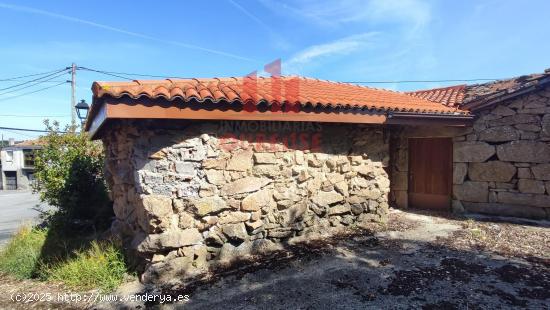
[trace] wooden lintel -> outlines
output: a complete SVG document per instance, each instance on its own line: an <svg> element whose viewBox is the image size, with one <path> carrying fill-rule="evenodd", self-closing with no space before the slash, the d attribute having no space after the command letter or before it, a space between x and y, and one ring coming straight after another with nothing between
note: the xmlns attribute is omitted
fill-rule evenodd
<svg viewBox="0 0 550 310"><path fill-rule="evenodd" d="M106 103L107 107L107 118L114 118L154 119L193 119L216 120L244 120L267 121L289 121L312 122L331 122L383 124L387 118L385 114L363 114L341 113L322 113L290 112L273 112L269 111L263 112L256 111L252 112L244 111L224 110L195 110L188 108L151 106L137 105L129 105L121 103L113 104Z"/></svg>
<svg viewBox="0 0 550 310"><path fill-rule="evenodd" d="M88 121L91 122L88 130L94 139L100 130L109 119L178 119L201 120L233 120L266 121L311 122L344 123L371 124L432 125L463 126L468 124L469 120L461 118L442 117L420 118L410 117L388 118L385 113L362 112L361 113L339 112L328 113L324 112L301 112L239 111L230 109L224 110L214 109L210 110L202 109L194 109L187 107L134 104L117 101L103 103Z"/></svg>

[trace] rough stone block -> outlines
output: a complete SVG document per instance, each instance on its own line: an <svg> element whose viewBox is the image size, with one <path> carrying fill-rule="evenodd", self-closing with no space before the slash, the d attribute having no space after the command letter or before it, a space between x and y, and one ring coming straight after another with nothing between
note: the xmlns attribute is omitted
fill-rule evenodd
<svg viewBox="0 0 550 310"><path fill-rule="evenodd" d="M503 161L518 162L545 163L550 162L550 147L547 143L531 141L514 141L508 143L497 146L497 155L499 159Z"/></svg>
<svg viewBox="0 0 550 310"><path fill-rule="evenodd" d="M236 153L232 155L231 159L227 162L226 170L231 171L246 171L252 168L253 162L252 163L252 158L253 152L249 150L244 150L246 151L241 151Z"/></svg>
<svg viewBox="0 0 550 310"><path fill-rule="evenodd" d="M220 225L231 224L245 222L249 220L252 214L244 212L232 211L219 217L217 221Z"/></svg>
<svg viewBox="0 0 550 310"><path fill-rule="evenodd" d="M518 178L525 179L532 179L533 177L533 175L530 168L529 168L522 167L518 168L518 173L517 171Z"/></svg>
<svg viewBox="0 0 550 310"><path fill-rule="evenodd" d="M527 218L536 219L545 219L546 214L543 208L530 206L509 204L499 203L485 203L463 202L464 207L467 212L477 213L500 216L506 216Z"/></svg>
<svg viewBox="0 0 550 310"><path fill-rule="evenodd" d="M515 115L516 113L515 111L508 107L503 105L498 105L498 106L494 108L491 112L491 114L497 115L500 116L508 116Z"/></svg>
<svg viewBox="0 0 550 310"><path fill-rule="evenodd" d="M202 236L196 228L190 228L192 229L178 230L174 230L159 234L153 234L149 235L138 245L137 250L140 252L149 253L166 251L168 249L176 249L185 246L199 244L203 241Z"/></svg>
<svg viewBox="0 0 550 310"><path fill-rule="evenodd" d="M535 132L523 131L521 131L520 134L520 139L523 140L536 140L539 136L539 134Z"/></svg>
<svg viewBox="0 0 550 310"><path fill-rule="evenodd" d="M221 170L206 170L204 171L207 181L210 183L216 185L222 185L226 183L226 178L225 180L224 172Z"/></svg>
<svg viewBox="0 0 550 310"><path fill-rule="evenodd" d="M190 200L190 205L193 211L198 215L202 217L209 214L214 214L230 208L224 200L218 197L207 197L196 199Z"/></svg>
<svg viewBox="0 0 550 310"><path fill-rule="evenodd" d="M529 123L536 123L540 122L540 118L536 115L530 114L518 114L511 116L507 116L500 119L487 121L487 123L490 127L510 125Z"/></svg>
<svg viewBox="0 0 550 310"><path fill-rule="evenodd" d="M244 177L246 178L239 179L231 183L225 185L222 189L222 193L225 195L232 195L244 193L249 193L257 191L261 189L272 181L266 178L250 177Z"/></svg>
<svg viewBox="0 0 550 310"><path fill-rule="evenodd" d="M506 182L510 181L516 172L516 167L512 164L507 162L495 161L491 161L483 163L469 163L468 175L471 181L485 181Z"/></svg>
<svg viewBox="0 0 550 310"><path fill-rule="evenodd" d="M488 182L479 182L467 181L462 184L453 186L453 191L455 198L462 201L479 202L488 202Z"/></svg>
<svg viewBox="0 0 550 310"><path fill-rule="evenodd" d="M195 227L195 220L193 216L184 211L181 211L181 212L179 215L178 227L182 229L193 228Z"/></svg>
<svg viewBox="0 0 550 310"><path fill-rule="evenodd" d="M461 184L463 183L468 172L468 165L465 163L454 163L453 166L453 184Z"/></svg>
<svg viewBox="0 0 550 310"><path fill-rule="evenodd" d="M502 142L511 141L519 139L519 134L517 130L510 126L501 126L497 127L492 127L484 130L479 133L479 141L496 142Z"/></svg>
<svg viewBox="0 0 550 310"><path fill-rule="evenodd" d="M538 132L541 131L541 127L539 125L533 124L520 124L513 126L517 129L524 131Z"/></svg>
<svg viewBox="0 0 550 310"><path fill-rule="evenodd" d="M262 190L251 194L244 198L241 204L241 209L244 211L255 211L259 210L264 207L270 207L273 203L273 198L272 200L273 195L272 191L268 189Z"/></svg>
<svg viewBox="0 0 550 310"><path fill-rule="evenodd" d="M533 194L529 194L509 192L498 192L498 201L502 203L514 204L532 206L543 208L550 206L550 196L548 195Z"/></svg>
<svg viewBox="0 0 550 310"><path fill-rule="evenodd" d="M312 201L316 204L320 206L326 206L334 204L342 201L344 197L338 193L334 191L327 192L319 191L316 195L312 197Z"/></svg>
<svg viewBox="0 0 550 310"><path fill-rule="evenodd" d="M457 214L461 214L465 212L465 210L463 205L461 201L457 200L452 200L451 207L453 213Z"/></svg>
<svg viewBox="0 0 550 310"><path fill-rule="evenodd" d="M284 222L287 226L288 225L295 222L302 217L305 212L307 211L308 207L306 203L298 203L289 208L283 212L282 211L283 217L283 224Z"/></svg>
<svg viewBox="0 0 550 310"><path fill-rule="evenodd" d="M534 175L536 179L541 180L550 180L550 164L538 164L540 165L533 166L532 165L531 170Z"/></svg>
<svg viewBox="0 0 550 310"><path fill-rule="evenodd" d="M187 162L175 162L175 169L177 173L181 176L186 179L190 179L194 177L195 175L195 168L193 163Z"/></svg>
<svg viewBox="0 0 550 310"><path fill-rule="evenodd" d="M523 193L544 194L545 192L545 186L543 181L527 179L519 179L518 182L518 187L519 191Z"/></svg>
<svg viewBox="0 0 550 310"><path fill-rule="evenodd" d="M234 224L228 224L221 227L222 231L230 240L239 241L243 241L247 239L248 238L248 234L245 227L244 223L238 223Z"/></svg>
<svg viewBox="0 0 550 310"><path fill-rule="evenodd" d="M351 211L351 209L349 205L345 204L340 204L329 208L328 214L329 216L336 215L340 215L344 214L352 212Z"/></svg>
<svg viewBox="0 0 550 310"><path fill-rule="evenodd" d="M459 142L454 144L453 154L453 158L454 162L483 162L485 161L495 154L495 147L484 142Z"/></svg>
<svg viewBox="0 0 550 310"><path fill-rule="evenodd" d="M256 164L275 164L279 161L278 160L275 155L276 154L270 153L255 153L253 157Z"/></svg>
<svg viewBox="0 0 550 310"><path fill-rule="evenodd" d="M207 159L202 162L203 169L216 169L220 170L225 169L226 164L227 164L226 160L222 159Z"/></svg>
<svg viewBox="0 0 550 310"><path fill-rule="evenodd" d="M154 231L158 227L162 230L168 228L170 224L171 218L169 217L173 214L172 207L172 202L171 198L165 196L157 195L142 195L143 213L138 210L138 215L141 219L141 221L145 221L150 224L147 226L152 226Z"/></svg>
<svg viewBox="0 0 550 310"><path fill-rule="evenodd" d="M532 109L545 108L546 106L545 100L542 101L534 100L534 98L531 100L527 100L529 101L525 102L524 107L526 109Z"/></svg>

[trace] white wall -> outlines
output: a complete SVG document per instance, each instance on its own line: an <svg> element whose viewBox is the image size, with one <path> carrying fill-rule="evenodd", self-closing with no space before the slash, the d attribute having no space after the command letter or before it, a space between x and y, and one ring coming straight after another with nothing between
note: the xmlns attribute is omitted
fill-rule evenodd
<svg viewBox="0 0 550 310"><path fill-rule="evenodd" d="M22 149L12 148L5 148L0 152L0 156L2 165L2 170L5 171L16 171L22 168L23 167L24 159L23 151ZM8 151L13 151L13 157L11 162L7 160L8 156L7 155Z"/></svg>

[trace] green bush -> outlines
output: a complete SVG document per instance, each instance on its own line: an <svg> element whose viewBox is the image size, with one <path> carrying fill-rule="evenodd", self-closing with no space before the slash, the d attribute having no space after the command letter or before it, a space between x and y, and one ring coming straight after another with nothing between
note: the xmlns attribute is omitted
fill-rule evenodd
<svg viewBox="0 0 550 310"><path fill-rule="evenodd" d="M84 290L98 288L104 292L112 291L121 283L127 270L123 254L119 247L111 241L94 241L88 242L76 236L69 238L65 238L51 230L32 228L25 226L19 230L4 248L0 252L0 272L11 275L18 279L25 279L38 278L45 281L53 281L62 282L71 288Z"/></svg>
<svg viewBox="0 0 550 310"><path fill-rule="evenodd" d="M75 252L75 257L66 261L62 261L45 268L44 276L48 280L58 281L62 282L69 287L77 289L90 289L99 288L104 292L108 292L114 290L122 282L127 270L123 255L117 246L110 242L104 242L100 243L93 241L88 249Z"/></svg>
<svg viewBox="0 0 550 310"><path fill-rule="evenodd" d="M41 138L42 149L35 151L35 175L37 181L34 186L34 190L40 193L41 200L57 207L58 211L55 216L71 220L89 221L103 226L98 229L109 227L112 214L112 205L109 199L102 169L104 158L101 143L90 140L86 133L77 133L75 125L66 128L66 133L59 133L59 125L55 121L51 126L48 120L44 122L49 133ZM59 222L67 222L63 220Z"/></svg>
<svg viewBox="0 0 550 310"><path fill-rule="evenodd" d="M0 252L0 272L10 274L19 279L38 278L47 281L59 281L72 288L79 289L91 289L98 288L105 292L115 289L122 281L127 271L123 253L117 245L107 240L97 241L97 237L110 225L113 214L112 205L109 199L102 169L104 156L101 144L90 140L85 133L76 133L76 126L68 127L65 133L59 133L59 126L56 122L51 125L46 121L47 135L41 138L42 149L35 151L35 175L37 181L33 189L40 193L41 200L58 208L53 212L45 215L47 229L23 227Z"/></svg>
<svg viewBox="0 0 550 310"><path fill-rule="evenodd" d="M33 229L27 226L24 226L15 234L9 242L0 252L0 272L12 275L19 279L28 279L35 275L36 268L41 255L43 245L45 242L47 235L47 230L41 229Z"/></svg>

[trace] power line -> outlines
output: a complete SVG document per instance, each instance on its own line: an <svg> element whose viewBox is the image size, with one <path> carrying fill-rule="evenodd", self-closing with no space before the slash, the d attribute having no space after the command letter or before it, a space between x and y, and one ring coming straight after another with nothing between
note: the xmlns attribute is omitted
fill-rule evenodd
<svg viewBox="0 0 550 310"><path fill-rule="evenodd" d="M32 132L36 132L45 133L50 132L46 130L30 129L20 128L4 127L0 127L0 130L10 130L19 131Z"/></svg>
<svg viewBox="0 0 550 310"><path fill-rule="evenodd" d="M410 83L420 83L443 82L463 82L486 81L490 81L499 80L499 78L479 78L475 79L453 79L431 80L409 80L387 81L345 81L341 83L360 84L387 84Z"/></svg>
<svg viewBox="0 0 550 310"><path fill-rule="evenodd" d="M4 131L11 132L13 134L21 135L24 136L32 138L34 138L36 137L28 134L26 134L13 130L3 129Z"/></svg>
<svg viewBox="0 0 550 310"><path fill-rule="evenodd" d="M48 130L30 129L22 128L4 127L0 127L0 130L6 130L19 131L30 132L47 133L52 132ZM69 133L66 131L54 131L57 133ZM75 134L78 134L80 132L75 132Z"/></svg>
<svg viewBox="0 0 550 310"><path fill-rule="evenodd" d="M473 78L471 79L451 79L429 80L406 80L384 81L344 81L341 83L360 84L387 84L410 83L422 83L445 82L464 82L487 81L492 81L502 79L500 78ZM185 77L171 76L150 74L136 73L131 73L111 71L101 70L84 67L78 67L78 69L95 72L120 78L128 80L134 80L129 77L143 77L166 78L191 79L193 77Z"/></svg>
<svg viewBox="0 0 550 310"><path fill-rule="evenodd" d="M46 72L33 74L20 76L13 77L0 79L0 81L11 81L23 78L31 77L36 76L43 75L51 73L56 73L65 70L67 70L67 68L63 68L65 69L59 69Z"/></svg>
<svg viewBox="0 0 550 310"><path fill-rule="evenodd" d="M1 88L0 91L2 91L19 87L34 82L42 80L53 75L55 75L56 78L60 76L59 73L67 71L68 69L64 68L66 69L59 70L53 73L51 73L41 77L21 83L10 86L9 87Z"/></svg>
<svg viewBox="0 0 550 310"><path fill-rule="evenodd" d="M61 82L61 80L53 80L51 81L45 81L41 83L54 83ZM3 82L7 83L12 82L21 82L21 80L12 80L8 81L0 81L0 83ZM31 82L29 81L22 81L25 82Z"/></svg>
<svg viewBox="0 0 550 310"><path fill-rule="evenodd" d="M57 118L70 117L70 115L28 115L10 114L0 114L0 117L14 117L33 118Z"/></svg>
<svg viewBox="0 0 550 310"><path fill-rule="evenodd" d="M34 82L27 85L22 84L22 87L16 88L18 89L14 89L1 93L0 92L0 96L11 93L17 92L21 90L29 88L35 86L44 82L47 82L59 77L60 76L64 74L65 74L65 72L61 72L56 75L53 76L48 79L41 81ZM61 82L61 83L65 83L68 81L63 81L65 82Z"/></svg>
<svg viewBox="0 0 550 310"><path fill-rule="evenodd" d="M134 80L131 78L126 77L116 74L110 73L106 71L104 71L93 69L88 68L84 67L78 67L78 69L94 72L103 74L120 78L128 80Z"/></svg>
<svg viewBox="0 0 550 310"><path fill-rule="evenodd" d="M10 97L6 98L0 98L0 102L8 100L13 99L31 94L32 94L50 89L58 86L64 84L68 83L66 81L61 83L60 83L47 87L43 88L33 91Z"/></svg>
<svg viewBox="0 0 550 310"><path fill-rule="evenodd" d="M133 80L127 77L121 76L118 75L136 76L145 77L166 78L192 79L189 77L168 76L160 75L147 74L133 73L129 73L110 71L94 69L92 69L85 67L78 67L78 69L82 69L84 70L96 72L108 75L110 75L122 78Z"/></svg>

